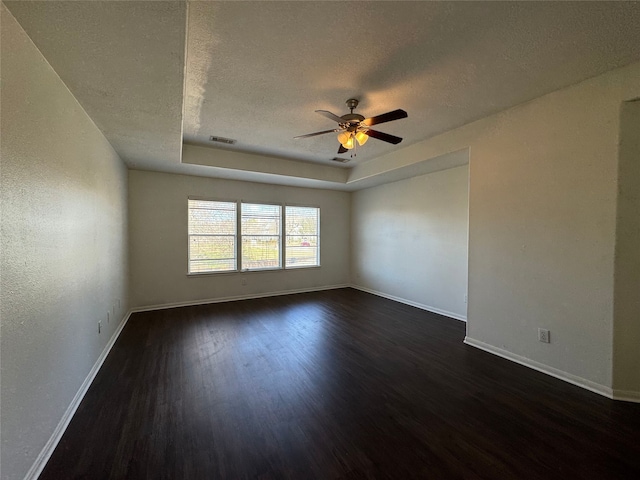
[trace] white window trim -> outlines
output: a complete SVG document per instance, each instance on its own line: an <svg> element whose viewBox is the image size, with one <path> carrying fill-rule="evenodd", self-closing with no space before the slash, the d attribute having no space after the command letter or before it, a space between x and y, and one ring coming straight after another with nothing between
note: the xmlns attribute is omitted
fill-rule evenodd
<svg viewBox="0 0 640 480"><path fill-rule="evenodd" d="M322 219L320 206L307 204L270 202L255 200L219 198L220 197L187 196L187 213L188 211L188 200L195 200L215 202L236 203L236 246L235 250L236 260L236 269L221 271L189 272L190 253L189 234L188 224L187 226L186 255L187 277L196 277L212 275L223 275L243 273L254 273L306 269L316 269L321 267L321 250L320 246L321 238L321 225ZM251 204L272 205L279 206L281 210L280 221L280 267L274 267L255 269L242 269L242 228L241 224L242 216L242 203ZM318 264L307 266L286 266L286 207L317 208L319 213L317 242L318 246Z"/></svg>
<svg viewBox="0 0 640 480"><path fill-rule="evenodd" d="M283 223L284 227L283 240L283 253L285 256L283 259L283 268L287 270L301 269L316 268L320 268L321 264L321 220L322 216L320 207L315 205L301 204L294 204L288 203L284 205L283 212ZM286 238L287 234L286 229L286 207L313 208L318 210L317 235L317 265L313 265L305 266L307 265L295 266L286 266Z"/></svg>
<svg viewBox="0 0 640 480"><path fill-rule="evenodd" d="M192 277L207 275L221 275L238 273L239 271L240 260L238 256L238 244L240 243L238 233L238 213L239 205L237 199L228 199L197 196L187 196L187 221L186 250L186 258L187 276ZM189 200L214 202L235 203L236 205L236 233L235 237L236 241L235 251L236 257L236 268L232 270L196 272L190 272L189 267L191 259L190 256L190 235L188 225L189 219L188 221Z"/></svg>
<svg viewBox="0 0 640 480"><path fill-rule="evenodd" d="M258 272L284 270L285 259L284 254L284 245L283 241L284 237L283 233L284 221L284 212L285 208L283 204L275 202L253 201L242 199L238 201L238 207L237 234L239 239L238 246L239 263L237 265L240 272ZM268 205L280 207L279 244L279 266L275 267L256 268L250 269L246 268L242 268L242 242L243 238L241 221L242 217L242 204L247 204Z"/></svg>

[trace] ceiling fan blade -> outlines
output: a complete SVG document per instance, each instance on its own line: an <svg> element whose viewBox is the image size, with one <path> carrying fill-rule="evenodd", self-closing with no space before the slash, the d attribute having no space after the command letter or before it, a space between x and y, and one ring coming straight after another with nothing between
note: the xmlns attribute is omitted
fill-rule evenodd
<svg viewBox="0 0 640 480"><path fill-rule="evenodd" d="M304 138L311 137L324 134L338 132L341 130L339 129L333 129L329 130L323 131L302 135L294 137L294 139Z"/></svg>
<svg viewBox="0 0 640 480"><path fill-rule="evenodd" d="M395 144L399 144L403 138L392 135L374 130L369 129L365 132L368 136L390 143Z"/></svg>
<svg viewBox="0 0 640 480"><path fill-rule="evenodd" d="M408 116L407 112L401 109L398 109L393 111L373 117L365 119L360 123L367 126L370 126L391 121L396 120L403 118L407 118Z"/></svg>
<svg viewBox="0 0 640 480"><path fill-rule="evenodd" d="M338 150L338 154L340 154L348 152L348 149L347 149L342 145L341 144Z"/></svg>
<svg viewBox="0 0 640 480"><path fill-rule="evenodd" d="M345 120L338 116L328 111L322 110L315 110L315 112L320 114L328 118L337 122L338 123L343 123L346 121Z"/></svg>

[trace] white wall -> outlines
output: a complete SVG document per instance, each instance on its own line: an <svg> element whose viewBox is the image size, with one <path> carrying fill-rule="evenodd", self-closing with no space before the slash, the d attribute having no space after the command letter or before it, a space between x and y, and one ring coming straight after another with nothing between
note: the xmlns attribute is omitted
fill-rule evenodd
<svg viewBox="0 0 640 480"><path fill-rule="evenodd" d="M315 288L347 284L349 280L349 247L350 195L346 192L290 187L208 178L130 170L129 177L130 260L132 305L136 307L183 303ZM187 276L187 200L189 196L261 202L302 204L321 207L321 268Z"/></svg>
<svg viewBox="0 0 640 480"><path fill-rule="evenodd" d="M640 99L622 105L621 122L617 216L615 264L614 354L614 388L620 397L632 398L640 402L640 178Z"/></svg>
<svg viewBox="0 0 640 480"><path fill-rule="evenodd" d="M468 340L475 345L526 363L606 394L611 394L613 345L614 251L615 247L618 152L621 103L640 96L640 63L635 63L397 151L355 167L349 179L354 180L408 165L464 148L470 148ZM538 327L550 329L552 342L546 345L537 341Z"/></svg>
<svg viewBox="0 0 640 480"><path fill-rule="evenodd" d="M118 156L3 5L2 9L1 168L2 235L0 308L1 318L1 379L2 479L23 479L50 437L127 310L127 250L126 169ZM115 316L106 324L106 313L115 305ZM102 334L98 334L97 323L103 321Z"/></svg>
<svg viewBox="0 0 640 480"><path fill-rule="evenodd" d="M362 288L400 299L406 302L460 319L466 319L466 305L464 299L467 289L468 166L458 167L355 192L352 201L352 279L354 284Z"/></svg>

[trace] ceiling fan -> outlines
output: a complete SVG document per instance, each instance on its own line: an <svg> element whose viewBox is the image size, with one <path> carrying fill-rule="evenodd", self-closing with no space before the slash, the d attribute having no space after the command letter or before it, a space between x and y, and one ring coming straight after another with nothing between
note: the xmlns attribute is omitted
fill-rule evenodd
<svg viewBox="0 0 640 480"><path fill-rule="evenodd" d="M408 117L407 111L399 109L376 116L367 118L359 114L353 113L359 102L358 100L353 98L346 101L346 105L350 110L349 114L338 116L326 110L316 110L315 112L320 114L338 123L338 128L297 136L293 138L305 138L330 133L338 133L338 139L340 146L338 150L338 154L342 154L355 147L356 143L361 146L371 137L393 144L397 144L401 142L402 138L375 130L368 128L371 126Z"/></svg>

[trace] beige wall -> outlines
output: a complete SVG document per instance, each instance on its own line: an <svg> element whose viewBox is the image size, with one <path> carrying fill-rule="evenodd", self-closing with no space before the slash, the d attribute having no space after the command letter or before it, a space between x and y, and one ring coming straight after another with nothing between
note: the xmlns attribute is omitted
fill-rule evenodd
<svg viewBox="0 0 640 480"><path fill-rule="evenodd" d="M353 194L353 210L350 193L126 170L118 156L4 7L2 11L2 137L1 152L2 250L0 258L2 477L22 479L52 434L128 308L255 295L347 284L352 257L355 284L455 314L464 312L465 275L461 266L463 183L467 167L425 175ZM351 182L470 147L469 181L468 339L478 346L538 366L599 391L616 388L640 398L638 298L638 181L637 109L620 111L623 102L640 96L640 63L636 63L354 167L348 176ZM186 198L192 196L317 205L322 211L321 268L187 277ZM404 249L419 253L420 265L394 256L394 234ZM388 275L368 268L372 257L385 259ZM434 284L424 273L427 269L447 276L446 286ZM538 327L551 329L551 344L538 343L536 333ZM444 246L434 232L450 232L456 240ZM442 256L420 252L420 236ZM414 200L425 207L419 213L412 210ZM437 229L430 230L432 218L437 218ZM385 207L393 201L395 216ZM367 234L383 229L385 236ZM97 322L102 321L102 334L97 333Z"/></svg>
<svg viewBox="0 0 640 480"><path fill-rule="evenodd" d="M640 99L623 105L621 115L620 154L618 176L619 180L618 191L615 269L614 351L614 368L613 385L621 397L630 397L640 401Z"/></svg>
<svg viewBox="0 0 640 480"><path fill-rule="evenodd" d="M470 147L468 339L478 346L523 362L606 394L611 393L613 348L614 272L618 155L621 103L640 96L640 62L589 80L355 167L350 176L352 180L418 162L464 148ZM546 345L537 341L538 327L550 329L552 342Z"/></svg>
<svg viewBox="0 0 640 480"><path fill-rule="evenodd" d="M355 285L433 311L461 319L466 319L468 210L468 166L458 167L355 192L352 201L352 280Z"/></svg>
<svg viewBox="0 0 640 480"><path fill-rule="evenodd" d="M350 195L345 192L290 187L132 170L129 174L130 258L132 305L136 307L184 303L316 288L347 284L349 280L349 249ZM321 268L316 268L187 276L187 200L189 196L228 200L242 200L252 202L286 203L319 206L321 210Z"/></svg>
<svg viewBox="0 0 640 480"><path fill-rule="evenodd" d="M618 112L621 99L608 80L602 77L569 89L561 90L482 122L486 130L471 145L469 308L468 337L591 382L593 387L611 385L613 274L613 250L615 235L615 218ZM546 344L537 341L537 328L550 329L552 343Z"/></svg>
<svg viewBox="0 0 640 480"><path fill-rule="evenodd" d="M128 308L127 262L126 169L116 153L5 8L2 8L1 172L2 232L0 309L1 317L1 381L2 479L23 479L52 434ZM98 335L97 322L102 321L103 331ZM111 313L110 323L106 322L107 310Z"/></svg>

